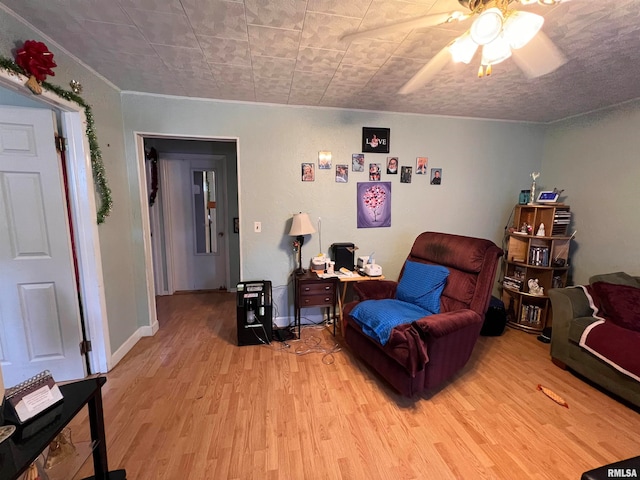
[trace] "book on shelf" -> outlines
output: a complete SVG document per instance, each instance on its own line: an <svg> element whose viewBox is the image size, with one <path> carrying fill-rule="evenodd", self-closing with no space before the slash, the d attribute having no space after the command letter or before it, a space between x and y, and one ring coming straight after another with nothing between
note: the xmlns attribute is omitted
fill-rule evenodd
<svg viewBox="0 0 640 480"><path fill-rule="evenodd" d="M529 264L536 266L542 266L546 267L549 266L549 248L547 247L531 246L529 254Z"/></svg>
<svg viewBox="0 0 640 480"><path fill-rule="evenodd" d="M503 286L506 288L517 291L521 291L523 286L523 280L520 279L512 276L507 276L503 277Z"/></svg>
<svg viewBox="0 0 640 480"><path fill-rule="evenodd" d="M554 215L552 230L552 235L559 236L566 235L566 232L571 219L571 212L567 209L557 209Z"/></svg>
<svg viewBox="0 0 640 480"><path fill-rule="evenodd" d="M534 325L541 325L541 318L542 310L539 306L523 304L521 307L520 323Z"/></svg>

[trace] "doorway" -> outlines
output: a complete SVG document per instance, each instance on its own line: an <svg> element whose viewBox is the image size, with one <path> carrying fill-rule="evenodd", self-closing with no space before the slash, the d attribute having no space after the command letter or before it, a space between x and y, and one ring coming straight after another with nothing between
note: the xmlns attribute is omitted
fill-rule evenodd
<svg viewBox="0 0 640 480"><path fill-rule="evenodd" d="M233 139L194 139L146 135L139 135L146 155L153 148L158 162L155 166L149 161L145 161L146 186L147 198L156 198L149 206L149 236L153 269L153 283L156 295L167 295L187 291L234 290L240 276L239 233L233 228L238 215L237 141ZM152 184L158 189L153 196Z"/></svg>
<svg viewBox="0 0 640 480"><path fill-rule="evenodd" d="M59 97L54 93L47 91L37 97L25 95L21 79L0 70L0 104L43 109L55 112L62 134L67 138L67 174L69 178L69 208L73 224L77 227L74 239L78 258L79 294L83 300L82 310L88 337L91 341L93 347L88 356L92 371L108 372L111 362L111 355L105 297L101 287L103 283L102 265L97 221L96 195L93 182L93 176L87 152L89 147L85 129L86 120L83 108ZM51 368L56 381L77 378L77 373L58 372ZM47 182L56 182L51 176L46 175L42 178ZM77 295L68 301L77 302ZM69 339L63 337L62 341L70 343ZM18 374L23 379L25 372ZM5 381L10 382L5 374Z"/></svg>

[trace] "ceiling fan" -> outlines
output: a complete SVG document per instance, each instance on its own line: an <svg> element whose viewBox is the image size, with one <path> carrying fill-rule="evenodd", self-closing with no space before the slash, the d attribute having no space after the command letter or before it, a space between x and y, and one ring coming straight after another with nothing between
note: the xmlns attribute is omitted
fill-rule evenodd
<svg viewBox="0 0 640 480"><path fill-rule="evenodd" d="M413 93L432 79L449 61L470 63L479 48L483 47L478 76L491 75L493 66L511 57L529 78L533 78L548 74L566 62L564 55L541 30L545 18L534 13L514 9L510 4L519 3L526 6L535 3L545 5L555 5L567 0L457 0L468 12L453 11L423 16L410 20L345 35L340 40L350 41L419 28L431 27L475 18L469 29L441 50L400 89L399 93L406 94Z"/></svg>

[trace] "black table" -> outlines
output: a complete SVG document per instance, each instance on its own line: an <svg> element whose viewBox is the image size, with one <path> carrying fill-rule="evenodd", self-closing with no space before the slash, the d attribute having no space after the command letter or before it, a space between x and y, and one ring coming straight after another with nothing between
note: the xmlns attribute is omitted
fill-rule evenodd
<svg viewBox="0 0 640 480"><path fill-rule="evenodd" d="M86 404L88 408L91 438L95 445L93 452L94 476L84 480L126 480L126 470L120 470L109 472L108 468L101 389L106 382L106 377L96 377L60 386L60 390L63 396L61 406L48 413L56 416L48 423L43 424L41 429L28 436L23 435L29 427L33 426L31 422L26 424L22 427L18 426L17 430L12 437L0 444L0 480L13 480L18 478L37 458L41 453L64 428L80 411ZM46 413L41 416L45 418ZM36 418L34 422L40 420Z"/></svg>

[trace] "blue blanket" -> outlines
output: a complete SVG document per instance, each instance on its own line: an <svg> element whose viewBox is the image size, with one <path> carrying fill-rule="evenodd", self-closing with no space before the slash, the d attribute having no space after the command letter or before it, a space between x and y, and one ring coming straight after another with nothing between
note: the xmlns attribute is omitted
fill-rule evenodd
<svg viewBox="0 0 640 480"><path fill-rule="evenodd" d="M360 303L350 312L350 316L359 324L364 333L375 339L384 345L388 342L392 329L397 326L405 323L409 323L429 315L432 313L419 306L396 299L383 299L381 300L366 300Z"/></svg>

